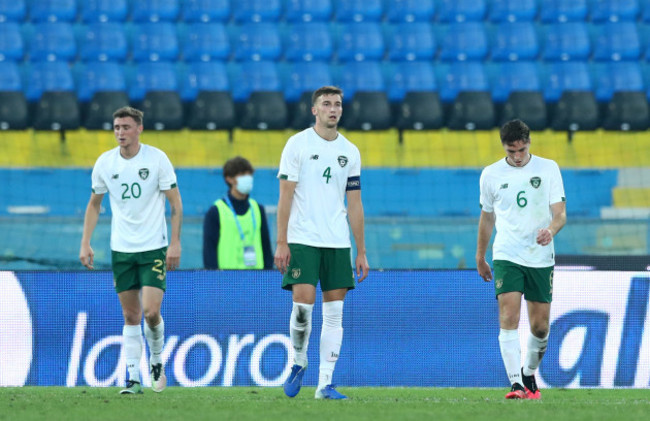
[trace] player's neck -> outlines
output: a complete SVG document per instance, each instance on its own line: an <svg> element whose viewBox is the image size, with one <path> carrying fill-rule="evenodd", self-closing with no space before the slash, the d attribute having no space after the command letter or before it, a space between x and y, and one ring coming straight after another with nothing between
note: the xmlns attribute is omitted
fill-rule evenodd
<svg viewBox="0 0 650 421"><path fill-rule="evenodd" d="M126 146L121 146L120 149L120 154L123 158L128 159L132 158L136 155L137 155L140 149L141 145L139 142L135 142L137 143L130 144Z"/></svg>
<svg viewBox="0 0 650 421"><path fill-rule="evenodd" d="M316 124L315 126L314 124L314 130L319 136L325 140L329 141L333 141L334 140L338 137L337 126L332 127L332 128Z"/></svg>

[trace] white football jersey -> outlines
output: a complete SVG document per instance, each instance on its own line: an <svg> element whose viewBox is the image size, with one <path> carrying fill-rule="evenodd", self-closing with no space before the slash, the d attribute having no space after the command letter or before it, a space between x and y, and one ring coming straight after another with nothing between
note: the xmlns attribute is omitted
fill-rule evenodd
<svg viewBox="0 0 650 421"><path fill-rule="evenodd" d="M560 169L554 161L532 155L529 161L524 167L515 167L508 164L505 158L485 168L480 177L480 203L483 211L496 213L496 234L493 246L493 260L505 260L529 267L548 267L554 265L555 259L553 242L546 246L537 245L536 240L538 229L547 228L552 219L551 204L566 200Z"/></svg>
<svg viewBox="0 0 650 421"><path fill-rule="evenodd" d="M290 137L282 153L278 177L297 183L290 212L287 236L288 243L301 244L316 247L343 248L351 247L349 228L345 203L346 191L350 177L357 177L350 182L355 183L360 176L361 160L358 148L339 133L335 140L329 141L319 136L312 127Z"/></svg>
<svg viewBox="0 0 650 421"><path fill-rule="evenodd" d="M119 146L104 153L98 158L92 173L92 188L94 193L99 194L109 193L110 205L112 211L111 232L111 250L132 253L159 249L168 245L167 230L165 215L165 196L163 192L176 186L176 177L171 162L162 150L142 143L139 152L130 159L122 158Z"/></svg>

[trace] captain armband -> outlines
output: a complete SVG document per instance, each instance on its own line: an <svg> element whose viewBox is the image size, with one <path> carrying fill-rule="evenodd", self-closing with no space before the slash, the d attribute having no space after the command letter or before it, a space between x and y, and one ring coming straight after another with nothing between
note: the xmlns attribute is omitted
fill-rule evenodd
<svg viewBox="0 0 650 421"><path fill-rule="evenodd" d="M361 188L360 180L360 176L352 176L354 177L349 177L347 181L346 191L360 190Z"/></svg>

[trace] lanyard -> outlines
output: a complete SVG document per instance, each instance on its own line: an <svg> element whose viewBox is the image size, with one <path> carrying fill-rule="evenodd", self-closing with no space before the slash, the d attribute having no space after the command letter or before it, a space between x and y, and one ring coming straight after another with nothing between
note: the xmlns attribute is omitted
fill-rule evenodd
<svg viewBox="0 0 650 421"><path fill-rule="evenodd" d="M234 217L240 236L242 242L243 244L245 240L243 230L239 221L237 215L233 206L228 196L226 195L223 200L229 207ZM253 225L253 234L256 230L256 224L255 213L253 209L249 199L249 208L251 212Z"/></svg>

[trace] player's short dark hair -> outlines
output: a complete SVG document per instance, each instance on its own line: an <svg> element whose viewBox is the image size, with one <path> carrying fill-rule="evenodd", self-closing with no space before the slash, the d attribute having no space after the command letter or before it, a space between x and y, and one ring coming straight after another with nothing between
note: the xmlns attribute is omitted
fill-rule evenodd
<svg viewBox="0 0 650 421"><path fill-rule="evenodd" d="M144 115L142 111L135 108L128 106L120 108L113 113L113 119L130 117L136 122L138 126L142 125L143 121L143 115Z"/></svg>
<svg viewBox="0 0 650 421"><path fill-rule="evenodd" d="M518 119L514 119L505 123L500 130L500 136L502 144L511 144L518 141L522 141L525 143L530 143L530 130L528 126L522 121Z"/></svg>
<svg viewBox="0 0 650 421"><path fill-rule="evenodd" d="M249 173L254 173L254 169L251 163L247 159L240 156L235 157L230 159L224 164L223 169L223 176L226 183L230 188L230 185L226 179L226 177L235 177L242 174Z"/></svg>
<svg viewBox="0 0 650 421"><path fill-rule="evenodd" d="M323 86L315 91L312 95L312 106L314 106L320 96L327 95L339 95L343 101L343 92L340 88L333 86Z"/></svg>

